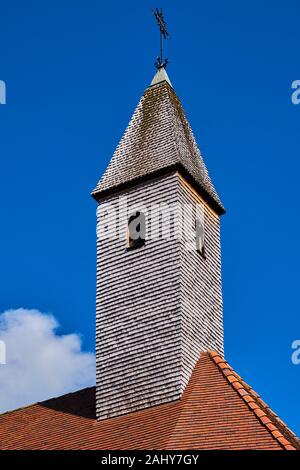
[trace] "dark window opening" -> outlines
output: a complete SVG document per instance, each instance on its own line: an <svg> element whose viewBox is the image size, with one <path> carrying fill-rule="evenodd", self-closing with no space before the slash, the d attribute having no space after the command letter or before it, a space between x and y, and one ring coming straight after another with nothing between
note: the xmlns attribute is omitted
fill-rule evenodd
<svg viewBox="0 0 300 470"><path fill-rule="evenodd" d="M196 219L195 230L196 228L196 249L198 253L200 253L203 258L205 258L205 249L204 230L204 225L200 219Z"/></svg>
<svg viewBox="0 0 300 470"><path fill-rule="evenodd" d="M135 214L131 215L128 221L128 249L132 249L141 247L145 244L146 224L146 218L144 213L137 211Z"/></svg>

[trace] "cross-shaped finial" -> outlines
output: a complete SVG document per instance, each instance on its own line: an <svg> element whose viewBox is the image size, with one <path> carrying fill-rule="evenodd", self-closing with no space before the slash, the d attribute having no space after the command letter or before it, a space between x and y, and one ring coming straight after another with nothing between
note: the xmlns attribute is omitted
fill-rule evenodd
<svg viewBox="0 0 300 470"><path fill-rule="evenodd" d="M160 30L160 54L157 58L155 65L157 69L164 68L166 67L168 63L168 59L163 60L163 40L166 40L169 35L166 23L164 19L162 8L160 9L156 8L153 12Z"/></svg>

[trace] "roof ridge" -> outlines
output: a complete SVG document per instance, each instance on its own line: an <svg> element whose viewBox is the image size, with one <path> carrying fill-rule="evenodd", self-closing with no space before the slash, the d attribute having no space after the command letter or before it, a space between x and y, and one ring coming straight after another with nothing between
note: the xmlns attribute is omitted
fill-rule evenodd
<svg viewBox="0 0 300 470"><path fill-rule="evenodd" d="M298 438L280 418L271 409L260 397L234 370L222 356L221 357L217 351L207 351L210 358L216 365L227 381L238 394L243 401L247 404L249 408L266 429L281 446L284 450L295 450L300 449L300 442Z"/></svg>
<svg viewBox="0 0 300 470"><path fill-rule="evenodd" d="M53 400L59 399L71 396L91 389L95 389L95 385L93 386L87 387L71 392L69 392L63 395L53 396L50 398L44 400L31 403L27 405L21 406L17 408L0 413L0 417L1 417L20 411L34 406L41 405L42 405Z"/></svg>

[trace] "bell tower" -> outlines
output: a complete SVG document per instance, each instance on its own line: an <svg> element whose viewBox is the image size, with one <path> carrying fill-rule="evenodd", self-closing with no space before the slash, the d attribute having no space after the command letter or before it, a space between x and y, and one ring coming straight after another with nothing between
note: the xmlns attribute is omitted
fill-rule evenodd
<svg viewBox="0 0 300 470"><path fill-rule="evenodd" d="M98 419L104 419L180 399L201 352L213 349L223 355L223 339L220 234L220 217L225 211L211 181L181 104L172 86L164 66L161 66L143 95L107 168L92 194L97 203L97 282L96 305L96 360L97 364L96 401Z"/></svg>

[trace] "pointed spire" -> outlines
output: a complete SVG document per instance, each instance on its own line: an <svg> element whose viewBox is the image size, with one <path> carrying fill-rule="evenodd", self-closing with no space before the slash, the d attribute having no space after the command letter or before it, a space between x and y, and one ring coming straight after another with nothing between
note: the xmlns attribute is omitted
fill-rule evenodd
<svg viewBox="0 0 300 470"><path fill-rule="evenodd" d="M219 197L212 183L191 129L181 104L170 83L168 76L163 66L157 72L150 86L145 91L132 117L126 130L117 147L105 172L92 193L93 197L97 200L104 195L116 190L133 185L142 180L174 170L180 172L194 183L203 197L219 214L223 214L225 210Z"/></svg>
<svg viewBox="0 0 300 470"><path fill-rule="evenodd" d="M165 67L160 67L157 71L153 78L151 83L150 86L155 85L161 82L166 81L173 89L171 82L167 73Z"/></svg>

